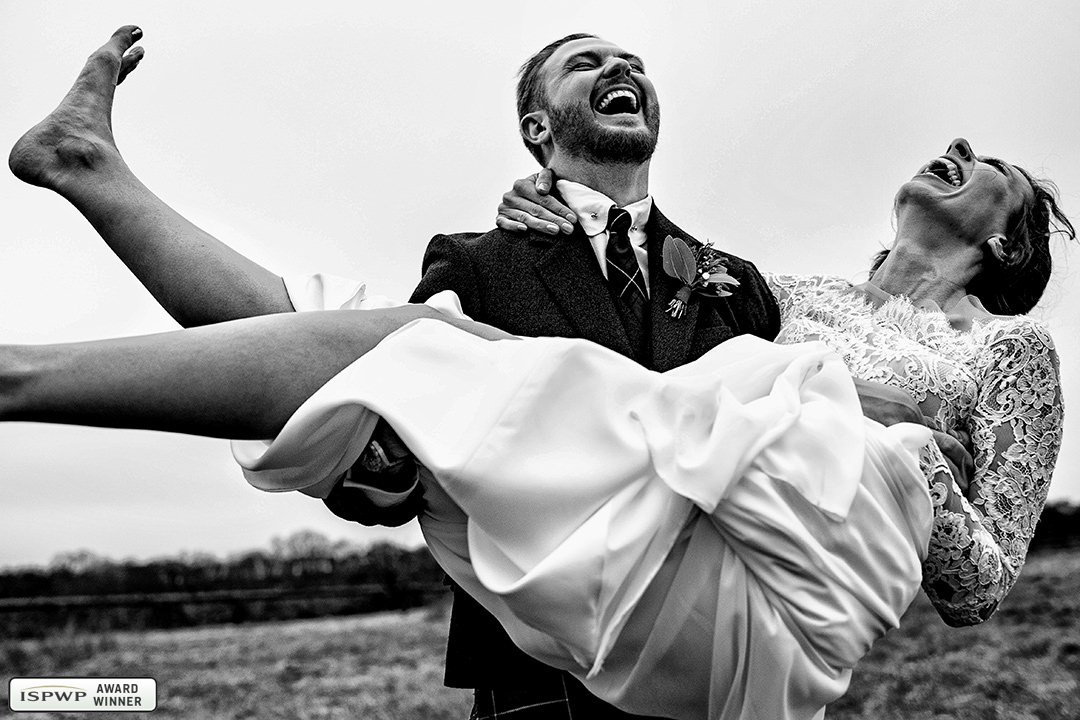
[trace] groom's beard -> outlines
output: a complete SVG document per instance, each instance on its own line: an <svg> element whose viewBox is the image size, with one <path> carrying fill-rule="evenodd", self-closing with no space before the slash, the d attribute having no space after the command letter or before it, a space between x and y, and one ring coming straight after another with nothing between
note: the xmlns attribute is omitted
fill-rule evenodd
<svg viewBox="0 0 1080 720"><path fill-rule="evenodd" d="M641 163L650 159L656 147L659 129L659 108L654 105L645 107L644 112L646 127L641 129L609 128L597 123L590 108L575 102L558 107L551 107L548 111L552 134L559 146L570 155L599 163Z"/></svg>

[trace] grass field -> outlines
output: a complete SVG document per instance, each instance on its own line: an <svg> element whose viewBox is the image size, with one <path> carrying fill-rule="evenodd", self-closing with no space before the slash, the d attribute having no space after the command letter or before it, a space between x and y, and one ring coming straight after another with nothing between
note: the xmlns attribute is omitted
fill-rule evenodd
<svg viewBox="0 0 1080 720"><path fill-rule="evenodd" d="M158 680L158 708L153 717L215 720L266 719L466 719L471 700L467 692L442 688L442 658L447 620L444 606L402 613L250 625L99 635L58 635L38 642L0 642L0 681L12 676L151 676ZM992 620L976 628L948 629L921 597L908 613L901 629L888 635L858 667L849 694L827 712L831 720L1080 720L1080 551L1033 556L1015 590ZM101 720L132 717L130 713L93 713L79 716ZM60 712L46 715L18 714L18 718L60 718ZM7 682L0 687L6 709Z"/></svg>

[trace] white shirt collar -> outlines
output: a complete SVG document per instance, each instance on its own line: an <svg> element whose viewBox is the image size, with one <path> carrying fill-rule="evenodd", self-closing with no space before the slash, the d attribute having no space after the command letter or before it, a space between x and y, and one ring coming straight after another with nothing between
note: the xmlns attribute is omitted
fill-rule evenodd
<svg viewBox="0 0 1080 720"><path fill-rule="evenodd" d="M607 226L609 209L616 203L605 195L579 183L558 179L556 186L566 204L575 212L582 228L587 236L603 276L607 278L606 252L608 239ZM628 233L628 237L643 275L647 292L651 292L647 238L645 227L650 217L653 204L651 196L646 197L622 208L631 214L632 225Z"/></svg>
<svg viewBox="0 0 1080 720"><path fill-rule="evenodd" d="M606 231L609 211L612 206L617 204L605 195L579 183L565 180L558 180L556 186L567 206L575 212L581 225L587 236L592 237ZM643 244L646 238L644 228L650 217L653 203L653 198L649 195L640 200L623 207L632 216L632 227L629 235L632 243L639 246Z"/></svg>

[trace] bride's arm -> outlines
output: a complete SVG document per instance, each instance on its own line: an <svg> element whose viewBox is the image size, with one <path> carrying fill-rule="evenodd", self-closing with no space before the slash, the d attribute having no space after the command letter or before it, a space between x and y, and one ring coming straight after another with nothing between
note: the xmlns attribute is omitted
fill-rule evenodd
<svg viewBox="0 0 1080 720"><path fill-rule="evenodd" d="M1057 356L1048 335L1035 324L1028 323L999 334L984 352L979 365L983 375L970 429L974 448L975 474L966 494L951 482L951 475L939 463L931 488L936 512L928 557L924 567L924 588L943 619L950 625L973 625L989 618L1016 581L1045 501L1061 440L1062 408Z"/></svg>
<svg viewBox="0 0 1080 720"><path fill-rule="evenodd" d="M391 333L413 320L428 318L447 322L466 332L493 340L510 336L487 325L449 318L422 304L380 310L277 314L149 336L59 345L0 346L0 420L45 422L158 430L237 439L263 439L275 436L294 411L324 383Z"/></svg>

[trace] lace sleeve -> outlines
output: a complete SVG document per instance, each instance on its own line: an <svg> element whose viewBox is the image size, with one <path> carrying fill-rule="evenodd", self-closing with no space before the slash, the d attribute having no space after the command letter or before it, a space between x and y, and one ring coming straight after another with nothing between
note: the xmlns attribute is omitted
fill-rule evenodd
<svg viewBox="0 0 1080 720"><path fill-rule="evenodd" d="M764 271L763 276L770 291L776 300L781 310L782 323L790 300L791 288L794 284L794 280L792 276L786 275L780 275Z"/></svg>
<svg viewBox="0 0 1080 720"><path fill-rule="evenodd" d="M814 304L814 295L817 289L831 279L820 276L766 273L763 276L780 309L780 317L781 326L785 326L805 313L806 306Z"/></svg>
<svg viewBox="0 0 1080 720"><path fill-rule="evenodd" d="M977 399L968 428L974 449L975 473L966 498L959 490L939 456L923 460L933 476L931 492L935 508L935 517L924 574L924 589L945 622L953 626L974 625L989 618L1017 579L1045 499L1061 440L1063 410L1057 357L1050 336L1037 324L1025 320L996 331L977 360L976 373L981 379Z"/></svg>

